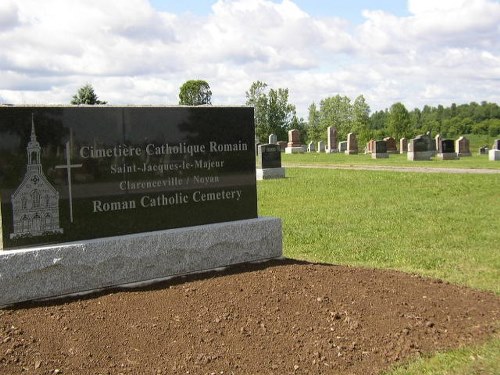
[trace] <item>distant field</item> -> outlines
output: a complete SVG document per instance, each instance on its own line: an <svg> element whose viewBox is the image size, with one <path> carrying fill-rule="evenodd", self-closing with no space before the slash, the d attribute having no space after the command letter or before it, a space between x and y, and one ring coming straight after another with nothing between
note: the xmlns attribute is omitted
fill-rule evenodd
<svg viewBox="0 0 500 375"><path fill-rule="evenodd" d="M284 253L286 257L318 262L380 268L387 268L439 278L447 281L494 292L500 295L500 174L448 174L320 169L286 168L287 179L259 181L258 185L259 215L281 217L283 222ZM432 360L418 364L411 374L469 374L470 351L449 354L454 361L445 359L436 364ZM475 351L479 351L487 368L498 369L499 358L497 350L500 340L495 340ZM362 155L356 156L334 155L283 155L285 161L301 159L309 162L318 158L327 162L329 157L333 160L372 160ZM470 159L477 168L484 168L483 164L495 166L500 163L486 161L477 156ZM452 363L453 371L443 370ZM489 370L478 374L496 374ZM406 374L406 370L395 374Z"/></svg>

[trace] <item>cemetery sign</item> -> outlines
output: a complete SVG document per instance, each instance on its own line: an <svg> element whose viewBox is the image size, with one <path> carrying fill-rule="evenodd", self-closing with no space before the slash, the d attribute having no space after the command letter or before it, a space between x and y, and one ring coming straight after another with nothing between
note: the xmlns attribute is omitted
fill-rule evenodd
<svg viewBox="0 0 500 375"><path fill-rule="evenodd" d="M0 111L0 178L1 224L0 250L113 236L245 219L257 218L253 107L240 107L94 106L1 106Z"/></svg>

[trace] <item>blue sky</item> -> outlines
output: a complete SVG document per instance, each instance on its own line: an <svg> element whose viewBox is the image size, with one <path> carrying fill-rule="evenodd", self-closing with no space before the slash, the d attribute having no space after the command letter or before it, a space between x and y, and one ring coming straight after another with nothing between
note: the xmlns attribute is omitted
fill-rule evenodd
<svg viewBox="0 0 500 375"><path fill-rule="evenodd" d="M409 15L406 0L380 0L376 1L370 0L299 0L294 2L302 9L313 16L322 17L339 17L344 18L355 24L361 23L363 19L362 14L363 9L383 10L399 16L405 16ZM216 1L212 0L184 0L180 1L170 0L151 0L152 6L161 11L177 13L189 12L198 15L206 15L210 13L211 7ZM274 0L275 4L281 1Z"/></svg>
<svg viewBox="0 0 500 375"><path fill-rule="evenodd" d="M116 105L137 104L177 104L180 85L190 79L204 79L211 85L213 105L242 105L246 102L245 93L254 81L261 80L273 88L288 88L290 102L296 106L298 115L307 119L309 105L335 95L347 96L353 100L362 94L373 111L387 108L399 101L409 108L487 101L500 103L500 0L332 0L176 0L44 0L41 8L39 0L0 0L0 104L68 104L80 86L91 83L100 99Z"/></svg>

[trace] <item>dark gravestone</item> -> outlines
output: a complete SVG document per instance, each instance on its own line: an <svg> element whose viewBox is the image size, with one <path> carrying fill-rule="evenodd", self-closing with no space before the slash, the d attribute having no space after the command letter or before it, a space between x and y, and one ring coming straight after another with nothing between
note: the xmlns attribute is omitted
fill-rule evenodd
<svg viewBox="0 0 500 375"><path fill-rule="evenodd" d="M275 168L281 168L281 151L279 146L275 144L269 144L265 145L259 145L259 154L257 160L257 166L262 169Z"/></svg>
<svg viewBox="0 0 500 375"><path fill-rule="evenodd" d="M430 151L429 148L429 143L426 138L425 138L421 136L417 136L414 140L413 145L413 151L416 152L425 152Z"/></svg>
<svg viewBox="0 0 500 375"><path fill-rule="evenodd" d="M498 139L494 140L494 141L492 149L496 150L500 150L500 139Z"/></svg>
<svg viewBox="0 0 500 375"><path fill-rule="evenodd" d="M454 140L446 139L441 141L441 145L442 153L455 153L455 144Z"/></svg>
<svg viewBox="0 0 500 375"><path fill-rule="evenodd" d="M3 249L74 241L253 218L257 218L257 211L253 108L241 107L0 107L0 187Z"/></svg>
<svg viewBox="0 0 500 375"><path fill-rule="evenodd" d="M375 144L375 152L378 153L386 153L388 152L387 143L386 141L376 141Z"/></svg>

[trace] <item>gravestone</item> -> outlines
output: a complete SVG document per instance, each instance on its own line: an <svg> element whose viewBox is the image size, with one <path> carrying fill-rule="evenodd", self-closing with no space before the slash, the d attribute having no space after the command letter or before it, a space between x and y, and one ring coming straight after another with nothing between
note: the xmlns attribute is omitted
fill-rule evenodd
<svg viewBox="0 0 500 375"><path fill-rule="evenodd" d="M488 149L487 145L484 145L479 148L478 153L480 155L488 155L489 147Z"/></svg>
<svg viewBox="0 0 500 375"><path fill-rule="evenodd" d="M456 140L455 148L457 155L457 156L461 157L466 156L464 157L471 156L470 148L469 147L469 141L466 137L462 136Z"/></svg>
<svg viewBox="0 0 500 375"><path fill-rule="evenodd" d="M282 152L286 152L285 151L287 145L287 142L283 141L278 141L276 144L280 147L280 151Z"/></svg>
<svg viewBox="0 0 500 375"><path fill-rule="evenodd" d="M286 148L285 149L285 153L289 154L298 153L304 153L304 148L301 144L300 139L300 134L299 130L295 129L288 131L288 143Z"/></svg>
<svg viewBox="0 0 500 375"><path fill-rule="evenodd" d="M396 153L398 152L397 148L396 141L393 137L385 137L383 140L386 142L387 146L387 153Z"/></svg>
<svg viewBox="0 0 500 375"><path fill-rule="evenodd" d="M365 152L367 154L371 154L373 152L375 145L375 141L374 139L370 139L367 143L366 145Z"/></svg>
<svg viewBox="0 0 500 375"><path fill-rule="evenodd" d="M248 107L212 107L14 106L0 107L0 189L1 207L0 266L0 306L25 300L49 297L216 268L232 264L281 256L279 220L258 218L257 209L253 109Z"/></svg>
<svg viewBox="0 0 500 375"><path fill-rule="evenodd" d="M345 153L345 152L347 149L347 141L342 141L338 143L338 151L341 153Z"/></svg>
<svg viewBox="0 0 500 375"><path fill-rule="evenodd" d="M437 153L437 158L443 160L455 160L459 159L455 151L455 142L449 139L445 139L440 141L440 145L436 148L441 151Z"/></svg>
<svg viewBox="0 0 500 375"><path fill-rule="evenodd" d="M349 133L347 136L347 147L345 151L345 154L357 154L358 152L358 148L356 135L353 133Z"/></svg>
<svg viewBox="0 0 500 375"><path fill-rule="evenodd" d="M431 160L431 159L435 154L435 146L433 146L433 142L430 138L430 136L426 134L427 135L420 135L411 140L408 147L407 159L413 161Z"/></svg>
<svg viewBox="0 0 500 375"><path fill-rule="evenodd" d="M388 158L389 156L387 148L387 142L385 141L376 141L375 140L373 149L371 155L372 159Z"/></svg>
<svg viewBox="0 0 500 375"><path fill-rule="evenodd" d="M408 140L404 137L400 139L400 154L403 154L408 152Z"/></svg>
<svg viewBox="0 0 500 375"><path fill-rule="evenodd" d="M326 153L334 153L338 151L337 146L337 131L336 127L331 126L327 128L327 146L325 150Z"/></svg>
<svg viewBox="0 0 500 375"><path fill-rule="evenodd" d="M325 146L323 141L319 141L317 145L317 152L320 153L325 152Z"/></svg>
<svg viewBox="0 0 500 375"><path fill-rule="evenodd" d="M442 138L439 133L438 135L435 136L435 139L436 151L438 154L443 153L442 146Z"/></svg>
<svg viewBox="0 0 500 375"><path fill-rule="evenodd" d="M489 160L492 161L500 161L500 139L496 139L493 144L491 151L490 149L488 154L489 156Z"/></svg>
<svg viewBox="0 0 500 375"><path fill-rule="evenodd" d="M273 134L270 134L269 137L269 144L276 144L277 142L277 135Z"/></svg>
<svg viewBox="0 0 500 375"><path fill-rule="evenodd" d="M259 156L257 159L257 163L256 176L257 180L271 179L276 178L285 178L285 170L281 164L281 151L278 145L274 144L268 144L266 145L259 145Z"/></svg>
<svg viewBox="0 0 500 375"><path fill-rule="evenodd" d="M307 152L314 152L316 151L315 147L314 142L310 142L308 145L307 150Z"/></svg>

